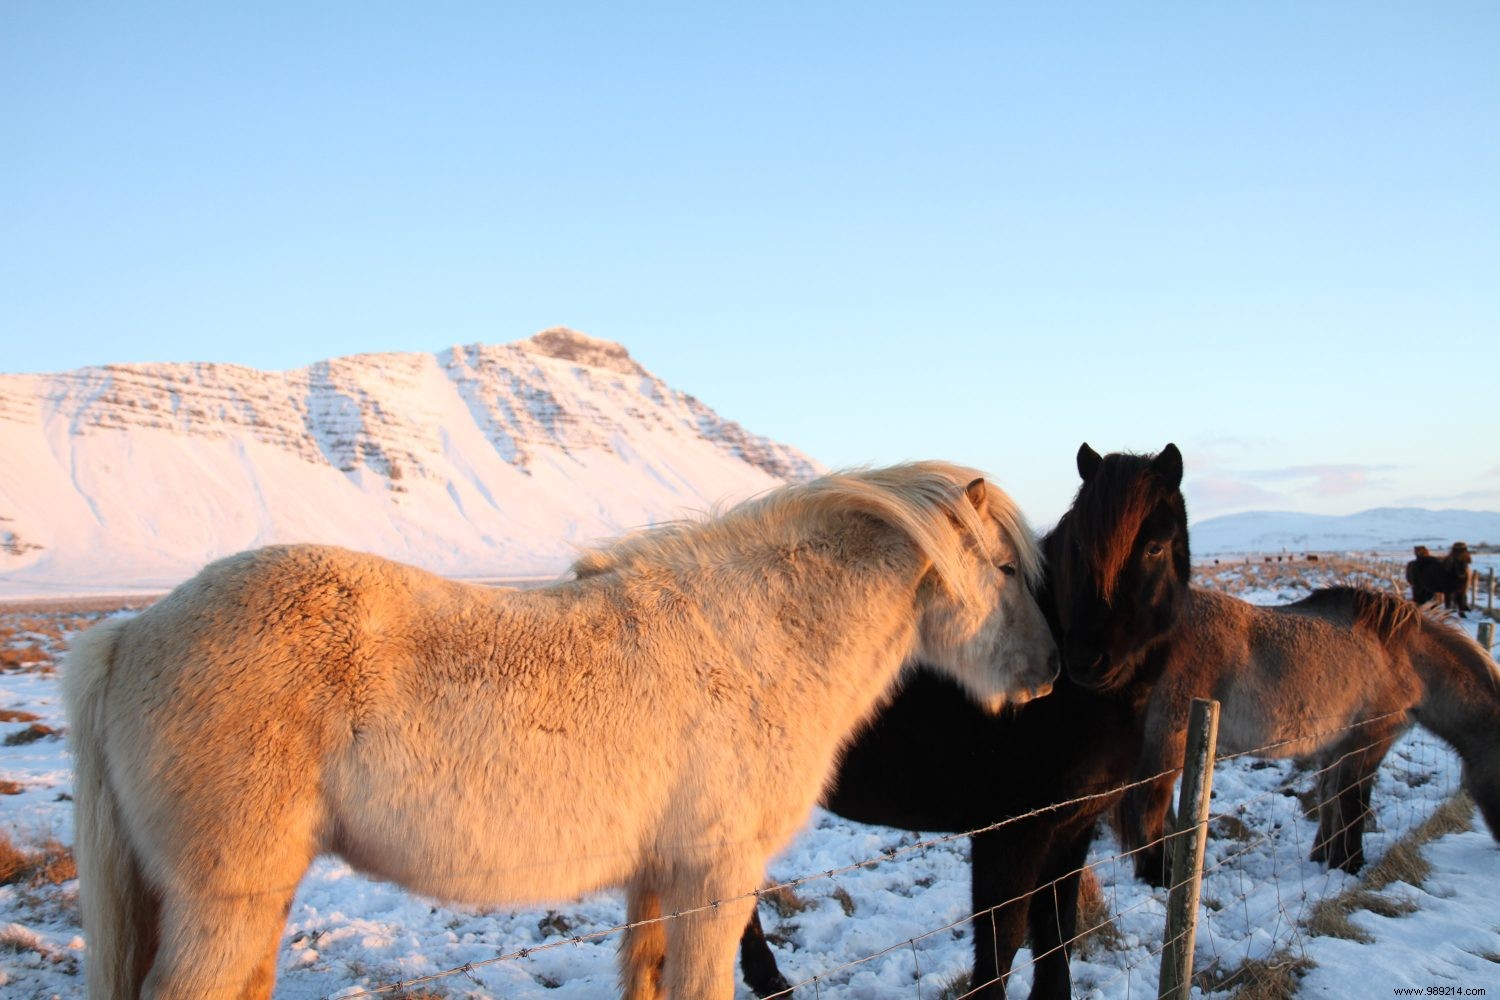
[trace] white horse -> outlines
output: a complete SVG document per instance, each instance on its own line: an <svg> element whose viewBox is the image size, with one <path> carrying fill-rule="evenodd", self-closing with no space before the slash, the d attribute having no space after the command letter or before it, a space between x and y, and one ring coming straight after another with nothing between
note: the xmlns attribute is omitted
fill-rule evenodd
<svg viewBox="0 0 1500 1000"><path fill-rule="evenodd" d="M793 835L824 787L842 741L890 692L903 664L916 659L948 672L989 707L1045 693L1057 669L1053 641L1027 586L1041 570L1032 535L1009 498L965 468L924 463L834 476L777 490L710 520L642 532L581 560L578 578L533 591L497 590L458 583L368 555L310 545L263 548L218 561L139 616L102 623L75 642L62 677L76 763L77 852L92 998L269 997L278 947L295 889L316 854L336 853L358 869L439 899L468 904L531 904L623 884L632 922L721 902L705 911L635 928L621 947L622 984L630 1000L733 996L735 947L769 857Z"/></svg>

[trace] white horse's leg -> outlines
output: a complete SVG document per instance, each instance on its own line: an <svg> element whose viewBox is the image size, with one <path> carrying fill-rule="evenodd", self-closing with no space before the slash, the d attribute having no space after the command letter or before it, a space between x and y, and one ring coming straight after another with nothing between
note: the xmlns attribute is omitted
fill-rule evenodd
<svg viewBox="0 0 1500 1000"><path fill-rule="evenodd" d="M286 889L268 889L254 893L218 894L195 893L171 895L162 906L161 945L142 991L146 1000L220 1000L268 999L274 981L275 959L296 883L294 878Z"/></svg>
<svg viewBox="0 0 1500 1000"><path fill-rule="evenodd" d="M280 946L292 900L288 898L282 910L281 919L275 928L269 940L262 943L262 955L240 995L241 1000L271 1000L275 983Z"/></svg>
<svg viewBox="0 0 1500 1000"><path fill-rule="evenodd" d="M620 949L621 983L624 1000L662 1000L662 972L667 940L664 923L656 922L626 930ZM633 885L627 889L627 923L655 919L661 915L660 897L655 890Z"/></svg>
<svg viewBox="0 0 1500 1000"><path fill-rule="evenodd" d="M755 896L747 894L759 886L764 870L763 859L749 865L741 859L698 873L676 867L673 872L674 882L662 892L663 911L667 913L681 912L685 914L666 921L666 956L663 979L667 995L672 1000L733 1000L736 980L735 963L740 936L754 908ZM717 901L719 905L692 913L684 913Z"/></svg>

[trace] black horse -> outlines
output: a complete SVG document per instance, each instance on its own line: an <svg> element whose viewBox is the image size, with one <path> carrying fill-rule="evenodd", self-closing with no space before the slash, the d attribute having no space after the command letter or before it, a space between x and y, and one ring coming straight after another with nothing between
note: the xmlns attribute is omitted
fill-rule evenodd
<svg viewBox="0 0 1500 1000"><path fill-rule="evenodd" d="M1416 557L1406 565L1406 577L1412 589L1412 600L1420 605L1442 595L1446 608L1456 608L1461 615L1469 612L1468 595L1471 558L1466 542L1458 541L1452 545L1448 554L1442 557L1433 557L1425 546L1416 546L1414 550Z"/></svg>
<svg viewBox="0 0 1500 1000"><path fill-rule="evenodd" d="M1031 997L1070 997L1069 943L1076 934L1078 882L1099 818L1117 803L1122 785L1142 750L1144 709L1187 594L1190 567L1180 452L1170 443L1158 456L1112 454L1102 458L1084 443L1076 458L1082 484L1071 508L1043 541L1048 571L1039 600L1061 648L1065 666L1052 694L997 717L987 715L950 682L917 670L892 702L849 747L824 806L855 821L928 831L964 832L1056 805L1047 812L976 835L971 842L976 997L1004 997L1006 976L1029 927L1036 964ZM764 939L757 914L742 937L742 970L747 983L763 998L789 989Z"/></svg>

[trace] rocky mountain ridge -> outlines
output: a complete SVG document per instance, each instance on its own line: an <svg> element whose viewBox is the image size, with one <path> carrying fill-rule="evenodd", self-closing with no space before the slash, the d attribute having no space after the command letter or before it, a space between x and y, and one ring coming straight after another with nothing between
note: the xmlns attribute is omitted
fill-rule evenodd
<svg viewBox="0 0 1500 1000"><path fill-rule="evenodd" d="M368 548L451 572L497 572L562 565L568 555L546 531L571 540L618 532L723 499L818 474L819 467L799 451L750 432L640 367L623 346L558 327L513 344L456 346L436 353L384 353L335 358L291 371L270 372L228 364L109 364L49 375L0 375L0 459L13 473L0 483L0 583L94 580L83 545L125 568L124 552L141 544L151 580L185 574L206 558L270 541L304 538ZM355 530L327 531L330 512L343 504L378 523L369 538ZM411 541L436 532L445 538L434 559ZM222 471L241 489L228 492L195 474ZM324 508L310 519L294 513L309 502ZM159 490L138 478L154 468Z"/></svg>

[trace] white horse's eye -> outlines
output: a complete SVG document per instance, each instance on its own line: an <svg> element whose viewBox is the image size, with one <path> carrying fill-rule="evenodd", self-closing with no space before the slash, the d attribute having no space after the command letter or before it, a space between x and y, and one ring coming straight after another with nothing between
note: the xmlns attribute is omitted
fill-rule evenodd
<svg viewBox="0 0 1500 1000"><path fill-rule="evenodd" d="M1016 564L1012 562L1008 562L1000 565L998 568L1002 573L1008 577L1014 577L1017 572Z"/></svg>

